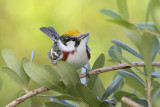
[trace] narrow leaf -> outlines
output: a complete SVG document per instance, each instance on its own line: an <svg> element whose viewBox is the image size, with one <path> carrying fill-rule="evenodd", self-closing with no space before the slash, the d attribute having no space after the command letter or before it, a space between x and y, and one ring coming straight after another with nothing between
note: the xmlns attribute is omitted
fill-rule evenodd
<svg viewBox="0 0 160 107"><path fill-rule="evenodd" d="M31 104L32 106L31 102L31 98L27 99L23 102L21 103L20 103L18 107L32 107Z"/></svg>
<svg viewBox="0 0 160 107"><path fill-rule="evenodd" d="M53 98L51 98L50 101L53 102L64 105L70 107L77 107L75 105L65 100L61 100Z"/></svg>
<svg viewBox="0 0 160 107"><path fill-rule="evenodd" d="M160 19L159 21L160 17L160 13L159 15L160 7L160 1L158 0L151 0L150 9L152 18L155 23L158 30L160 31Z"/></svg>
<svg viewBox="0 0 160 107"><path fill-rule="evenodd" d="M115 50L113 50L114 54L120 59L123 60L128 64L133 67L142 74L143 74L140 69L139 69L128 60L117 51Z"/></svg>
<svg viewBox="0 0 160 107"><path fill-rule="evenodd" d="M68 63L63 61L59 61L57 65L57 70L62 80L65 84L65 85L69 86L70 85L76 86L77 83L80 83L80 79L78 74L76 70L72 65Z"/></svg>
<svg viewBox="0 0 160 107"><path fill-rule="evenodd" d="M20 75L20 66L16 57L12 51L6 48L4 49L2 49L2 56L9 68L10 68L14 71L19 75Z"/></svg>
<svg viewBox="0 0 160 107"><path fill-rule="evenodd" d="M145 89L146 87L144 81L141 80L143 79L140 79L136 76L131 73L128 72L123 70L118 70L120 71L117 71L118 76L119 75L124 79L125 83L131 87L139 92L144 96L146 95Z"/></svg>
<svg viewBox="0 0 160 107"><path fill-rule="evenodd" d="M23 85L23 83L18 74L11 69L7 67L2 67L2 68L1 72L7 75L12 81L21 86Z"/></svg>
<svg viewBox="0 0 160 107"><path fill-rule="evenodd" d="M141 34L136 30L132 30L125 28L123 29L124 31L127 35L131 41L138 49L139 50L141 50L141 41L142 43Z"/></svg>
<svg viewBox="0 0 160 107"><path fill-rule="evenodd" d="M105 57L103 53L101 54L100 55L96 60L93 65L92 70L103 67L105 62Z"/></svg>
<svg viewBox="0 0 160 107"><path fill-rule="evenodd" d="M146 99L142 98L140 98L134 101L141 105L145 107L148 107L148 103Z"/></svg>
<svg viewBox="0 0 160 107"><path fill-rule="evenodd" d="M59 74L58 73L54 68L49 65L43 65L44 68L48 71L52 73L54 74L52 75L55 75L58 80L61 79Z"/></svg>
<svg viewBox="0 0 160 107"><path fill-rule="evenodd" d="M109 105L111 104L106 101L103 101L100 105L100 107L111 107Z"/></svg>
<svg viewBox="0 0 160 107"><path fill-rule="evenodd" d="M141 46L141 50L140 50L145 63L145 70L147 73L149 77L150 75L150 74L152 71L152 53L153 43L152 36L148 34L144 33L142 37L142 41L143 40L141 44L143 44Z"/></svg>
<svg viewBox="0 0 160 107"><path fill-rule="evenodd" d="M158 98L159 100L160 90L160 85L159 81L152 81L152 84L151 84L153 88L152 87L151 94L151 102L154 103ZM154 73L154 72L153 71L153 73Z"/></svg>
<svg viewBox="0 0 160 107"><path fill-rule="evenodd" d="M117 0L117 6L121 16L127 20L129 19L128 10L127 4L127 0Z"/></svg>
<svg viewBox="0 0 160 107"><path fill-rule="evenodd" d="M63 100L69 100L76 101L80 101L81 99L80 98L68 95L61 95L57 96L52 96L52 98Z"/></svg>
<svg viewBox="0 0 160 107"><path fill-rule="evenodd" d="M65 105L64 105L54 102L46 102L44 106L42 107L69 107Z"/></svg>
<svg viewBox="0 0 160 107"><path fill-rule="evenodd" d="M2 87L3 82L1 78L0 79L0 89L1 91Z"/></svg>
<svg viewBox="0 0 160 107"><path fill-rule="evenodd" d="M119 48L119 47L115 45L115 46L110 47L108 51L108 55L113 59L119 62L121 62L121 59L118 58L114 52L114 50L118 51L121 55L122 53L121 48Z"/></svg>
<svg viewBox="0 0 160 107"><path fill-rule="evenodd" d="M96 96L92 94L92 93L89 89L89 88L84 85L79 83L80 84L76 84L78 85L76 86L78 91L79 91L80 94L84 102L85 102L93 107L99 107L101 102L98 100Z"/></svg>
<svg viewBox="0 0 160 107"><path fill-rule="evenodd" d="M144 22L140 23L139 23L135 26L138 28L142 30L146 30L146 29L151 31L154 32L159 33L156 27L155 28L155 24L151 22L146 23ZM146 25L147 23L147 27Z"/></svg>
<svg viewBox="0 0 160 107"><path fill-rule="evenodd" d="M100 99L105 91L105 89L102 83L100 77L99 79L98 75L94 75L90 77L87 84L87 87L91 89L89 90L92 90L93 94L94 92L96 96L97 95ZM100 55L96 60L93 65L92 70L95 69L100 68L104 66L105 58L104 54L100 54Z"/></svg>
<svg viewBox="0 0 160 107"><path fill-rule="evenodd" d="M160 46L158 38L154 36L155 37L152 37L153 42L151 43L153 43L152 56L152 62L154 60L160 48Z"/></svg>
<svg viewBox="0 0 160 107"><path fill-rule="evenodd" d="M23 65L24 69L28 76L30 76L30 78L31 78L35 81L43 86L48 87L46 88L52 89L59 92L64 92L63 88L62 88L60 83L61 83L53 73L48 71L44 68L34 63L30 62L26 63Z"/></svg>
<svg viewBox="0 0 160 107"><path fill-rule="evenodd" d="M56 96L48 95L44 95L38 94L35 96L42 97L46 97L53 98L61 100L68 100L77 101L81 101L81 98L72 96L70 95L65 94Z"/></svg>
<svg viewBox="0 0 160 107"><path fill-rule="evenodd" d="M23 59L22 57L21 63L21 67L20 65L21 69L20 75L22 82L23 80L23 84L27 87L29 83L30 79L30 77L28 77L28 76L24 70L23 65L28 62L30 61L28 59L24 57Z"/></svg>
<svg viewBox="0 0 160 107"><path fill-rule="evenodd" d="M129 29L134 30L136 29L136 26L133 24L123 19L110 19L106 21L111 22L121 26Z"/></svg>
<svg viewBox="0 0 160 107"><path fill-rule="evenodd" d="M117 93L116 91L113 97L117 100L115 101L122 102L121 100L123 96L127 97L133 100L137 100L138 98L135 94L123 91L118 91Z"/></svg>
<svg viewBox="0 0 160 107"><path fill-rule="evenodd" d="M151 77L154 78L160 78L160 73L158 72L151 72Z"/></svg>
<svg viewBox="0 0 160 107"><path fill-rule="evenodd" d="M110 95L116 91L120 90L123 86L124 84L123 79L119 76L117 76L108 87L101 100L103 101L107 99Z"/></svg>
<svg viewBox="0 0 160 107"><path fill-rule="evenodd" d="M112 44L113 43L117 45L123 49L129 52L135 56L141 59L143 59L141 55L132 48L124 43L120 41L116 40L112 40Z"/></svg>
<svg viewBox="0 0 160 107"><path fill-rule="evenodd" d="M101 13L111 17L115 19L121 18L121 16L117 13L114 11L110 9L101 9L100 12Z"/></svg>

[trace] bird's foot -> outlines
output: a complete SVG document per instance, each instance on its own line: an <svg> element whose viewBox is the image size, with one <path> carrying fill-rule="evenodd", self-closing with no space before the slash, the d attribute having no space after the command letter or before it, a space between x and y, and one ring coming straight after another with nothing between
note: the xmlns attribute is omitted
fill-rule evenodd
<svg viewBox="0 0 160 107"><path fill-rule="evenodd" d="M90 73L89 72L90 70L84 66L83 68L87 69L86 70L86 75L89 79L90 77Z"/></svg>

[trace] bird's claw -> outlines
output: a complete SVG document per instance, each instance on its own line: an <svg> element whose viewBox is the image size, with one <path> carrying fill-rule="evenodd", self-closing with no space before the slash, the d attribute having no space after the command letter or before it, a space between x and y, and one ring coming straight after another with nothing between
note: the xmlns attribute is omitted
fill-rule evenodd
<svg viewBox="0 0 160 107"><path fill-rule="evenodd" d="M84 66L83 68L87 69L86 70L86 75L89 79L90 77L90 73L89 72L90 70Z"/></svg>

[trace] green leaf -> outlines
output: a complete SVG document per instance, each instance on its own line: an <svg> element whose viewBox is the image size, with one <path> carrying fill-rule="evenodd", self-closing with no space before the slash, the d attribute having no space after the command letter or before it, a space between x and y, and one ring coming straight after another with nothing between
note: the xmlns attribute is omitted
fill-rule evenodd
<svg viewBox="0 0 160 107"><path fill-rule="evenodd" d="M158 72L151 72L151 77L154 78L160 78L160 73Z"/></svg>
<svg viewBox="0 0 160 107"><path fill-rule="evenodd" d="M114 50L118 51L121 55L122 53L121 48L115 45L115 46L110 47L108 51L108 55L113 59L119 62L121 62L121 59L120 59L115 55Z"/></svg>
<svg viewBox="0 0 160 107"><path fill-rule="evenodd" d="M121 16L127 20L129 19L128 10L127 4L127 0L117 0L117 6Z"/></svg>
<svg viewBox="0 0 160 107"><path fill-rule="evenodd" d="M100 105L100 107L111 107L108 105L110 105L107 101L103 101Z"/></svg>
<svg viewBox="0 0 160 107"><path fill-rule="evenodd" d="M111 17L115 19L118 19L122 17L117 13L114 11L110 9L101 9L100 12L101 13Z"/></svg>
<svg viewBox="0 0 160 107"><path fill-rule="evenodd" d="M72 96L67 94L60 95L56 96L48 95L37 94L36 96L41 97L46 97L53 98L61 100L68 100L77 101L81 101L81 98Z"/></svg>
<svg viewBox="0 0 160 107"><path fill-rule="evenodd" d="M101 80L100 77L97 77L95 83L94 87L91 89L89 90L92 90L93 93L100 98L102 97L105 91L105 89Z"/></svg>
<svg viewBox="0 0 160 107"><path fill-rule="evenodd" d="M0 89L1 91L2 87L3 82L1 78L0 79Z"/></svg>
<svg viewBox="0 0 160 107"><path fill-rule="evenodd" d="M120 90L123 86L124 84L123 79L119 76L117 76L108 87L101 100L103 101L107 99L110 95L116 91Z"/></svg>
<svg viewBox="0 0 160 107"><path fill-rule="evenodd" d="M18 107L32 107L31 104L32 106L31 102L31 98L27 99L23 102L21 103L20 103Z"/></svg>
<svg viewBox="0 0 160 107"><path fill-rule="evenodd" d="M9 68L10 68L14 71L19 75L20 75L20 66L16 57L12 51L6 48L2 49L2 56Z"/></svg>
<svg viewBox="0 0 160 107"><path fill-rule="evenodd" d="M53 75L53 73L48 71L44 68L34 63L30 62L29 62L27 63L26 63L23 65L24 69L28 76L41 85L46 87L50 89L52 89L56 91L61 92L63 93L64 91L61 85L61 82L57 79L56 75Z"/></svg>
<svg viewBox="0 0 160 107"><path fill-rule="evenodd" d="M123 96L127 97L133 100L137 100L138 98L136 95L128 92L122 91L117 91L119 92L115 92L113 97L117 100L115 101L122 102L121 100Z"/></svg>
<svg viewBox="0 0 160 107"><path fill-rule="evenodd" d="M7 67L2 67L2 68L1 72L7 75L12 81L21 86L23 85L22 81L18 74L11 69Z"/></svg>
<svg viewBox="0 0 160 107"><path fill-rule="evenodd" d="M160 48L160 46L158 38L154 36L155 37L152 37L153 42L151 43L153 43L152 56L152 62L154 60Z"/></svg>
<svg viewBox="0 0 160 107"><path fill-rule="evenodd" d="M131 107L125 103L121 102L121 107Z"/></svg>
<svg viewBox="0 0 160 107"><path fill-rule="evenodd" d="M146 26L148 26L148 24L150 13L150 6L151 0L150 0L147 7L146 18L145 23L146 21Z"/></svg>
<svg viewBox="0 0 160 107"><path fill-rule="evenodd" d="M135 74L134 76L133 74L123 70L119 70L118 72L117 70L117 74L121 76L124 80L126 84L139 92L144 96L146 96L145 88L146 88L145 84L143 80L138 78Z"/></svg>
<svg viewBox="0 0 160 107"><path fill-rule="evenodd" d="M152 95L151 93L152 97L151 95L151 101L154 102L156 98L157 98L160 93L160 86L159 82L155 81L154 81L152 85L154 84L154 88L152 90ZM156 82L156 87L155 85Z"/></svg>
<svg viewBox="0 0 160 107"><path fill-rule="evenodd" d="M148 103L146 99L142 98L140 98L134 101L141 105L145 107L148 107Z"/></svg>
<svg viewBox="0 0 160 107"><path fill-rule="evenodd" d="M114 54L120 59L123 60L128 64L133 67L142 74L143 74L140 69L139 69L129 61L117 51L115 50L113 50Z"/></svg>
<svg viewBox="0 0 160 107"><path fill-rule="evenodd" d="M110 19L106 21L111 22L121 26L129 29L134 30L136 29L136 26L133 24L123 19Z"/></svg>
<svg viewBox="0 0 160 107"><path fill-rule="evenodd" d="M53 102L57 103L70 107L77 107L75 105L65 100L61 100L53 98L51 98L50 101Z"/></svg>
<svg viewBox="0 0 160 107"><path fill-rule="evenodd" d="M28 76L24 70L23 65L28 62L30 61L28 59L24 57L23 59L22 57L21 64L21 70L20 74L21 80L22 80L24 85L27 87L29 83L30 79L30 77L28 77Z"/></svg>
<svg viewBox="0 0 160 107"><path fill-rule="evenodd" d="M117 45L123 49L129 52L135 56L141 59L143 59L141 55L132 48L124 43L120 41L116 40L112 40L112 44L113 43Z"/></svg>
<svg viewBox="0 0 160 107"><path fill-rule="evenodd" d="M57 96L52 96L52 98L63 100L69 100L76 101L80 101L81 99L80 98L68 95L61 95Z"/></svg>
<svg viewBox="0 0 160 107"><path fill-rule="evenodd" d="M42 107L69 107L65 105L64 105L54 102L46 102L44 106Z"/></svg>
<svg viewBox="0 0 160 107"><path fill-rule="evenodd" d="M155 24L151 22L146 23L144 22L140 23L139 23L135 26L138 28L142 30L146 30L146 29L151 31L154 32L159 33L156 27L155 28ZM146 25L147 23L147 27Z"/></svg>
<svg viewBox="0 0 160 107"><path fill-rule="evenodd" d="M55 75L58 80L61 79L60 75L58 73L54 68L49 65L43 65L44 68L48 71L53 73L53 75Z"/></svg>
<svg viewBox="0 0 160 107"><path fill-rule="evenodd" d="M125 69L125 71L126 71L130 73L131 73L136 76L140 79L142 78L138 77L140 76L138 75L131 69ZM142 80L142 81L143 81L144 80Z"/></svg>
<svg viewBox="0 0 160 107"><path fill-rule="evenodd" d="M68 63L63 61L59 61L57 64L57 70L62 80L66 86L72 86L70 85L76 86L77 83L80 83L80 79L78 74L76 70L72 65Z"/></svg>
<svg viewBox="0 0 160 107"><path fill-rule="evenodd" d="M138 49L139 50L141 50L141 41L142 43L141 34L136 30L132 30L124 28L123 31L124 29L124 31L127 35L131 41Z"/></svg>
<svg viewBox="0 0 160 107"><path fill-rule="evenodd" d="M100 98L101 98L103 94L105 91L105 89L102 83L100 77L99 79L98 75L94 75L90 77L87 84L87 87L91 89L89 90L93 90L91 91ZM105 58L104 54L100 54L100 55L96 60L93 65L92 70L95 69L100 68L104 66Z"/></svg>
<svg viewBox="0 0 160 107"><path fill-rule="evenodd" d="M92 70L103 67L105 62L105 57L103 53L101 54L100 55L96 60L93 65Z"/></svg>
<svg viewBox="0 0 160 107"><path fill-rule="evenodd" d="M95 78L95 82L93 85L94 80L93 83L91 79L90 82L90 84L89 82L87 86L89 87L87 88L91 88L90 89L94 94L100 98L102 97L105 91L105 89L101 80L100 77L97 76L99 75L96 76L92 76L89 78L93 79L92 78L97 77L97 78Z"/></svg>
<svg viewBox="0 0 160 107"><path fill-rule="evenodd" d="M158 0L151 0L150 9L151 14L152 18L155 23L158 30L160 31L160 19L159 21L160 17L160 13L159 15L160 7L160 1Z"/></svg>
<svg viewBox="0 0 160 107"><path fill-rule="evenodd" d="M91 106L94 107L99 107L101 102L97 99L95 95L93 95L89 88L84 85L80 83L78 83L76 87L77 87L77 89L79 92L81 96L81 97L83 100L85 102Z"/></svg>
<svg viewBox="0 0 160 107"><path fill-rule="evenodd" d="M67 94L75 97L80 97L80 95L78 91L75 86L74 86L71 84L67 86L66 89L65 89Z"/></svg>
<svg viewBox="0 0 160 107"><path fill-rule="evenodd" d="M142 37L143 42L142 40L141 45L141 50L140 51L144 60L145 64L145 70L147 73L149 77L150 75L150 74L152 71L152 51L153 43L152 36L146 33L144 33Z"/></svg>

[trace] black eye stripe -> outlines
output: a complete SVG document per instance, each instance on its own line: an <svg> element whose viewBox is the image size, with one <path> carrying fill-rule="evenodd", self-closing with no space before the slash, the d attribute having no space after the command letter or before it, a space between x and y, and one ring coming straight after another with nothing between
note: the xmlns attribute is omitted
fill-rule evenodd
<svg viewBox="0 0 160 107"><path fill-rule="evenodd" d="M75 47L78 47L80 43L80 41L75 37L64 37L62 35L60 39L65 46L68 41L75 41Z"/></svg>

